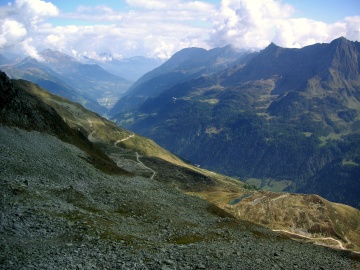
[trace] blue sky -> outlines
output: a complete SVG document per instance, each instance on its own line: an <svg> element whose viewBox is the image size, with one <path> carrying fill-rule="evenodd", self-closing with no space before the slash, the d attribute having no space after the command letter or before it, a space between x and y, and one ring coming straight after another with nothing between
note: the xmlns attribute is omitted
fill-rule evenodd
<svg viewBox="0 0 360 270"><path fill-rule="evenodd" d="M295 17L305 17L310 19L319 20L328 23L333 23L347 16L353 16L360 15L360 0L289 0L281 2L288 3L296 8ZM53 0L51 2L60 8L63 12L70 12L75 10L79 5L90 6L95 6L101 4L120 10L130 9L125 0L109 0L105 1L89 0L63 1L65 0ZM205 0L204 2L210 3L216 5L220 5L221 0Z"/></svg>
<svg viewBox="0 0 360 270"><path fill-rule="evenodd" d="M334 23L341 20L347 16L360 16L360 0L287 0L286 3L293 5L296 9L295 15L298 17L304 17L329 23Z"/></svg>
<svg viewBox="0 0 360 270"><path fill-rule="evenodd" d="M284 47L300 47L320 42L328 42L342 35L352 41L360 40L360 0L354 0L165 0L107 0L103 1L87 0L0 0L0 53L20 53L39 58L38 52L46 48L58 50L76 57L86 56L101 59L103 53L111 54L116 58L140 55L165 59L184 47L202 47L208 49L229 44L239 48L260 50L272 42Z"/></svg>

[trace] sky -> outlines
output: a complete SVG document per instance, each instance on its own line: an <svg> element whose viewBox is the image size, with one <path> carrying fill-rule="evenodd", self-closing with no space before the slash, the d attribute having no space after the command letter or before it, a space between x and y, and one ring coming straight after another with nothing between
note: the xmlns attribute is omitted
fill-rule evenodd
<svg viewBox="0 0 360 270"><path fill-rule="evenodd" d="M360 41L360 0L160 0L107 0L101 1L85 0L0 0L0 54L23 54L42 60L39 52L47 48L60 51L79 59L84 56L103 61L137 56L153 57L167 59L176 52L187 47L198 47L209 49L230 44L237 48L251 50L261 50L273 42L279 46L299 48L316 43L327 43L341 36L353 41Z"/></svg>

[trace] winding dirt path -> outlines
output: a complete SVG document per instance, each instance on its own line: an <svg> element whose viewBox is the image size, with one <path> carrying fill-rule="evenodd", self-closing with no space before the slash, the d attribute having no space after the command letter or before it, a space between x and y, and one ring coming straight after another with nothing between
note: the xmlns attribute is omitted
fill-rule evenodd
<svg viewBox="0 0 360 270"><path fill-rule="evenodd" d="M135 151L136 155L136 158L139 164L143 166L145 168L149 170L153 173L151 177L150 178L152 181L154 177L155 177L156 173L154 170L148 167L141 162L139 158L139 154L136 152Z"/></svg>
<svg viewBox="0 0 360 270"><path fill-rule="evenodd" d="M272 231L279 232L283 232L287 234L294 235L311 240L315 241L318 240L329 240L337 242L340 249L345 250L347 249L344 247L342 242L338 240L331 237L324 237L318 238L314 237L310 237L296 233L284 230L274 230Z"/></svg>
<svg viewBox="0 0 360 270"><path fill-rule="evenodd" d="M93 135L96 133L96 130L92 131L88 136L88 140L92 142L96 141L95 140Z"/></svg>
<svg viewBox="0 0 360 270"><path fill-rule="evenodd" d="M132 134L125 138L118 140L114 143L114 147L115 146L119 143L127 140L135 136L134 132L133 134Z"/></svg>
<svg viewBox="0 0 360 270"><path fill-rule="evenodd" d="M93 135L96 133L96 130L93 130L92 132L88 134L88 140L92 142L96 140L95 139ZM88 119L88 122L91 129L93 129L93 125L91 120Z"/></svg>

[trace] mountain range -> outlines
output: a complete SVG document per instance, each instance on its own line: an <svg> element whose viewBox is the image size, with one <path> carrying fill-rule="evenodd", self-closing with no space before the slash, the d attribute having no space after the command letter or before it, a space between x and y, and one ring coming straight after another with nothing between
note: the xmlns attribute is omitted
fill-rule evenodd
<svg viewBox="0 0 360 270"><path fill-rule="evenodd" d="M60 52L47 49L40 53L41 57L46 61L42 62L48 67L60 74L67 83L75 87L92 98L105 107L110 108L112 107L114 103L131 85L133 83L121 77L111 74L96 64L84 64L77 61L73 58Z"/></svg>
<svg viewBox="0 0 360 270"><path fill-rule="evenodd" d="M0 226L0 265L1 269L40 268L62 269L67 268L89 269L93 268L154 269L255 269L271 267L290 268L360 269L358 255L348 250L360 251L360 211L349 206L333 203L315 195L280 193L257 190L240 181L193 166L160 147L152 141L122 128L83 107L64 98L52 94L37 85L25 80L11 80L1 71L0 76L0 166L0 196L2 200ZM332 247L331 249L309 243L309 241Z"/></svg>
<svg viewBox="0 0 360 270"><path fill-rule="evenodd" d="M113 74L126 79L134 82L138 80L141 76L150 71L156 68L162 64L163 60L156 58L148 58L141 56L137 56L126 58L119 58L121 59L115 57L110 54L100 54L100 60L93 59L88 57L82 57L82 62L89 64L96 64L100 66L107 71Z"/></svg>
<svg viewBox="0 0 360 270"><path fill-rule="evenodd" d="M109 116L113 116L121 112L127 111L131 111L147 99L151 97L155 97L172 86L198 77L202 75L209 74L225 69L228 67L242 62L243 58L250 53L246 51L239 50L231 46L224 46L226 47L207 50L200 48L186 48L174 54L170 59L160 66L147 73L135 82L119 101L111 109L108 113Z"/></svg>
<svg viewBox="0 0 360 270"><path fill-rule="evenodd" d="M102 68L96 64L84 64L67 55L57 51L46 49L40 53L41 62L29 57L14 62L10 61L0 63L0 68L8 74L11 78L24 79L34 82L54 93L63 96L81 104L94 111L102 115L106 114L109 108L112 107L122 94L131 86L132 82L121 77L112 74Z"/></svg>
<svg viewBox="0 0 360 270"><path fill-rule="evenodd" d="M299 49L282 48L272 43L261 52L244 54L225 69L212 73L199 69L199 73L192 73L192 68L199 61L189 53L187 58L186 51L182 51L158 68L146 74L135 83L118 103L127 102L135 97L139 101L136 106L128 107L122 105L120 110L116 104L109 113L119 125L153 139L163 147L191 162L205 168L238 178L265 189L318 194L330 200L347 204L360 208L360 151L360 74L360 43L340 38L329 43L316 44ZM172 66L186 66L179 74L173 72ZM197 74L185 79L184 74Z"/></svg>

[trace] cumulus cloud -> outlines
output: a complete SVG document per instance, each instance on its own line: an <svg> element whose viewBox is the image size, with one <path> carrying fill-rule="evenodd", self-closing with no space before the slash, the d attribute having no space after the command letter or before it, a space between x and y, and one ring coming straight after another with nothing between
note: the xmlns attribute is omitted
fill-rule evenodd
<svg viewBox="0 0 360 270"><path fill-rule="evenodd" d="M348 39L360 41L360 16L355 16L353 17L346 17L343 22L343 23L345 26L345 32L344 37L345 35Z"/></svg>
<svg viewBox="0 0 360 270"><path fill-rule="evenodd" d="M39 0L15 0L15 4L9 4L0 10L0 12L5 18L0 20L0 49L12 47L16 45L21 50L27 54L39 60L41 60L37 52L36 44L32 44L39 33L38 31L39 25L42 22L48 17L59 15L59 10L52 3Z"/></svg>
<svg viewBox="0 0 360 270"><path fill-rule="evenodd" d="M120 58L141 55L151 57L158 57L166 59L179 50L186 47L202 47L208 49L214 47L220 47L230 44L240 48L255 49L262 49L272 42L284 47L300 47L318 42L328 42L340 36L353 40L360 40L360 17L348 17L335 23L330 24L305 18L294 18L294 8L283 0L222 0L219 6L200 0L124 0L127 5L126 9L118 10L105 5L89 6L78 6L76 10L64 14L49 0L15 0L14 4L8 5L0 5L0 49L18 49L40 60L37 52L47 48L55 49L79 58L85 56L105 61L115 55ZM61 25L52 25L48 19L56 16Z"/></svg>
<svg viewBox="0 0 360 270"><path fill-rule="evenodd" d="M0 20L1 27L0 30L0 48L3 48L10 47L15 45L20 41L27 35L27 31L23 24L20 23L14 20L8 19L7 19Z"/></svg>
<svg viewBox="0 0 360 270"><path fill-rule="evenodd" d="M33 40L32 38L28 38L21 42L21 47L25 54L39 61L43 61L44 60L39 54L36 48L32 44Z"/></svg>
<svg viewBox="0 0 360 270"><path fill-rule="evenodd" d="M272 40L277 44L284 47L295 47L299 48L301 47L319 42L328 42L336 38L344 35L344 25L341 23L336 23L328 25L322 22L311 20L304 18L300 18L298 19L291 19L284 21L280 22L277 26L275 35Z"/></svg>
<svg viewBox="0 0 360 270"><path fill-rule="evenodd" d="M32 15L33 16L40 16L38 15L45 16L53 16L58 14L58 8L50 2L48 2L40 0L15 0L15 6L20 9L22 8L27 9L28 13Z"/></svg>
<svg viewBox="0 0 360 270"><path fill-rule="evenodd" d="M341 21L331 24L326 23L305 18L291 18L295 9L291 6L280 1L272 0L223 0L220 10L216 15L209 41L212 46L222 46L229 43L242 48L261 49L273 42L280 46L287 47L301 47L320 42L329 42L337 37L344 36L351 40L359 40L359 27L360 17L348 17Z"/></svg>
<svg viewBox="0 0 360 270"><path fill-rule="evenodd" d="M278 1L272 0L223 0L219 11L216 15L213 30L211 34L210 42L215 46L222 46L229 43L239 47L250 48L262 48L270 43L273 35L276 30L276 26L291 16L293 9L290 5L284 4Z"/></svg>
<svg viewBox="0 0 360 270"><path fill-rule="evenodd" d="M209 30L209 19L215 12L214 5L199 1L185 1L181 0L159 1L128 0L131 10L127 12L117 11L104 5L91 7L85 6L79 6L75 13L60 14L60 17L70 20L75 19L80 19L96 23L85 26L61 26L53 27L52 31L42 31L50 33L44 39L44 44L51 48L68 52L76 57L87 56L97 59L102 59L101 53L106 52L115 55L124 55L129 56L142 55L150 57L168 58L174 53L182 48L196 46L209 47L206 34ZM73 50L77 52L75 56Z"/></svg>

